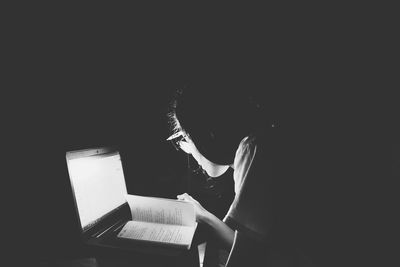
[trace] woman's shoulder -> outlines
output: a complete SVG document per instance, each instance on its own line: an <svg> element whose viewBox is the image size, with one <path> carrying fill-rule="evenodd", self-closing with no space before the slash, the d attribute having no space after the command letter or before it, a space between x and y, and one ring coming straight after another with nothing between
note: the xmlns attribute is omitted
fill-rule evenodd
<svg viewBox="0 0 400 267"><path fill-rule="evenodd" d="M264 129L264 130L252 133L244 137L241 141L239 147L249 147L264 146L273 144L278 142L279 141L278 137L278 133L277 130L272 128L273 129Z"/></svg>
<svg viewBox="0 0 400 267"><path fill-rule="evenodd" d="M254 154L253 153L256 149L257 143L256 136L252 135L247 135L249 136L245 136L241 141L238 147L236 154L236 156L242 156L250 154Z"/></svg>
<svg viewBox="0 0 400 267"><path fill-rule="evenodd" d="M281 146L281 142L277 133L278 132L271 130L273 131L268 131L260 132L248 135L242 139L237 150L236 155L238 159L249 158L247 157L255 158L259 161L271 160L275 161L279 158L282 153L280 150Z"/></svg>
<svg viewBox="0 0 400 267"><path fill-rule="evenodd" d="M256 143L257 137L253 134L249 135L248 135L244 137L241 141L239 145L239 147L248 147L256 145Z"/></svg>

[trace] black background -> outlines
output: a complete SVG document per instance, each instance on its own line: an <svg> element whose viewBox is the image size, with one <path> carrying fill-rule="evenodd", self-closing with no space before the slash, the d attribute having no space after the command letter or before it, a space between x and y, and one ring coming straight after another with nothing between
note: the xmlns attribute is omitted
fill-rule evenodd
<svg viewBox="0 0 400 267"><path fill-rule="evenodd" d="M212 9L206 16L201 7L189 8L183 12L168 12L161 7L144 10L140 7L40 7L18 9L18 15L8 20L6 80L3 110L4 119L5 179L12 181L10 186L2 186L5 203L12 202L11 226L17 221L17 238L12 234L16 250L30 251L27 257L64 256L75 252L74 212L65 161L65 151L101 145L118 145L123 153L128 186L131 192L172 197L182 189L177 178L185 166L186 158L172 149L165 139L168 135L165 113L170 93L185 82L208 72L232 73L232 78L239 75L249 81L248 92L253 94L277 123L287 141L289 173L305 180L317 194L318 211L331 225L326 231L330 253L339 261L348 257L354 262L374 260L379 239L385 236L379 223L390 221L385 210L392 199L389 188L390 179L398 176L395 165L396 148L392 155L385 145L393 137L389 131L395 124L391 119L394 113L384 92L379 89L370 69L377 57L371 52L369 24L343 15L340 19L324 10L311 17L298 15L295 8L288 8L283 16L272 16L244 11L234 12Z"/></svg>

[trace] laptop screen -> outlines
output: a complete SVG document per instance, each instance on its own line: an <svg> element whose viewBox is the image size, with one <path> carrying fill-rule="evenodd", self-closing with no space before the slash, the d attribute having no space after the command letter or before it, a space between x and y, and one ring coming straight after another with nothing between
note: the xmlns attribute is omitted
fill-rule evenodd
<svg viewBox="0 0 400 267"><path fill-rule="evenodd" d="M121 158L119 152L103 148L98 149L93 149L67 152L66 156L68 169L80 221L83 232L99 221L106 215L126 202L125 196L127 192L122 165Z"/></svg>

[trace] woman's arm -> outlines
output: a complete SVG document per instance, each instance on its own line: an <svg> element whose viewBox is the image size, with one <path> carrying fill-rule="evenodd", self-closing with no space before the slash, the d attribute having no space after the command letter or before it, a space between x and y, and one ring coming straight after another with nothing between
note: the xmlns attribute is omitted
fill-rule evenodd
<svg viewBox="0 0 400 267"><path fill-rule="evenodd" d="M228 249L231 249L234 239L234 231L227 225L217 217L213 214L207 211L206 210L207 214L203 217L202 221L209 225L212 228L216 235L223 245L225 247Z"/></svg>
<svg viewBox="0 0 400 267"><path fill-rule="evenodd" d="M234 231L227 225L217 217L202 207L200 203L196 200L186 193L177 196L178 199L187 201L193 203L195 208L196 216L196 221L206 223L215 233L217 238L221 243L224 246L228 249L231 249L234 239Z"/></svg>

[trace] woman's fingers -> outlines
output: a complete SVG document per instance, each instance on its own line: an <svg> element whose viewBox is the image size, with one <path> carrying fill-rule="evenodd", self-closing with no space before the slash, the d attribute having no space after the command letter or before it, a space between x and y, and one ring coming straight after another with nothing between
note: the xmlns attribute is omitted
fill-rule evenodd
<svg viewBox="0 0 400 267"><path fill-rule="evenodd" d="M184 193L180 195L177 195L178 200L180 200L188 202L192 204L193 204L195 210L196 218L197 221L201 221L202 219L202 218L206 217L207 213L207 212L197 200L192 197L188 194L186 193Z"/></svg>
<svg viewBox="0 0 400 267"><path fill-rule="evenodd" d="M183 194L177 196L178 200L188 201L193 203L197 203L197 201L188 194L187 193L183 193Z"/></svg>
<svg viewBox="0 0 400 267"><path fill-rule="evenodd" d="M189 200L190 198L190 197L187 193L183 193L183 194L177 196L178 199L181 200Z"/></svg>

